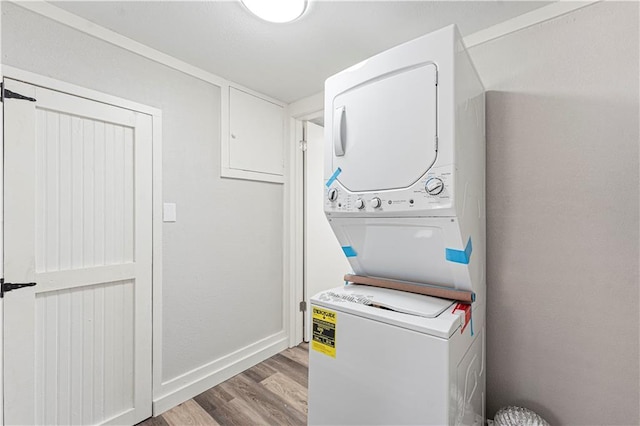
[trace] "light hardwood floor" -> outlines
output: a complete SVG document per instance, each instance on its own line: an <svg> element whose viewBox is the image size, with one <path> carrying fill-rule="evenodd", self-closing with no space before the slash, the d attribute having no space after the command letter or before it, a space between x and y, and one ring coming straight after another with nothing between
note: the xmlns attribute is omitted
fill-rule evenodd
<svg viewBox="0 0 640 426"><path fill-rule="evenodd" d="M185 402L155 418L149 418L138 426L229 425L247 426L252 425L306 425L307 421L308 353L308 344L304 343L284 351Z"/></svg>

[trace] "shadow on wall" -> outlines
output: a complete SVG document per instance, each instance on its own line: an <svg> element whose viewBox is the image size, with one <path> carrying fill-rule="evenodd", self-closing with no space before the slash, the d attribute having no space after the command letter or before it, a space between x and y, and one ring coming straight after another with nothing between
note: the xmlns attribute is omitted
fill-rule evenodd
<svg viewBox="0 0 640 426"><path fill-rule="evenodd" d="M493 91L486 93L487 135L487 286L488 290L487 331L487 414L490 419L500 407L519 404L534 410L552 424L638 424L639 376L639 248L639 158L638 145L639 113L637 101L617 102L615 97L605 99Z"/></svg>

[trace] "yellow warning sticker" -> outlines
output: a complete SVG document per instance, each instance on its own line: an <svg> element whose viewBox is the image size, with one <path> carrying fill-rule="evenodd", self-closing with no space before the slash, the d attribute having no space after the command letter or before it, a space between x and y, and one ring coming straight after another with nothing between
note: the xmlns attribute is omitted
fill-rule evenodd
<svg viewBox="0 0 640 426"><path fill-rule="evenodd" d="M313 307L312 318L313 331L312 332L312 349L319 352L334 358L336 357L336 331L337 319L336 312L320 308Z"/></svg>

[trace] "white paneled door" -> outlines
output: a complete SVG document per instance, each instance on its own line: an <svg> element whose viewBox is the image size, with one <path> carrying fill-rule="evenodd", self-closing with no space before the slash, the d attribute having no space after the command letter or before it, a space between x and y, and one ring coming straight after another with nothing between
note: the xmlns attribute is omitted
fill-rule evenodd
<svg viewBox="0 0 640 426"><path fill-rule="evenodd" d="M5 189L5 282L38 284L7 292L4 296L4 424L133 424L151 416L151 384L152 158L152 116L5 78L6 90L37 99L33 101L8 98L4 101Z"/></svg>

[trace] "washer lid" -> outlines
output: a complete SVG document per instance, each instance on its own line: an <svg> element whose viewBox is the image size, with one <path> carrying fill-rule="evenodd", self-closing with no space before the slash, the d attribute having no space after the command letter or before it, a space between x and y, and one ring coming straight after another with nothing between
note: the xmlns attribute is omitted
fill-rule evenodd
<svg viewBox="0 0 640 426"><path fill-rule="evenodd" d="M369 286L352 284L324 291L314 296L311 301L313 305L317 305L391 324L440 337L447 338L460 326L460 315L452 313L454 301L428 296Z"/></svg>
<svg viewBox="0 0 640 426"><path fill-rule="evenodd" d="M324 298L331 299L340 299L402 313L428 318L435 318L454 303L450 300L423 295L376 287L356 285L347 285L347 286L322 293L320 300Z"/></svg>

